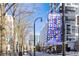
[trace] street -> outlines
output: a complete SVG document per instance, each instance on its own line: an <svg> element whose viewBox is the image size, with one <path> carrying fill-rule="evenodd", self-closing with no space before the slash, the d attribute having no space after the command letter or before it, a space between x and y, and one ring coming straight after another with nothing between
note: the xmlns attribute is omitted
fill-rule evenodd
<svg viewBox="0 0 79 59"><path fill-rule="evenodd" d="M36 52L36 56L62 56L62 53L56 54L51 54L44 52ZM79 56L79 52L75 52L69 51L71 52L66 52L66 56ZM31 56L28 54L24 55L22 56ZM32 54L33 56L33 53Z"/></svg>
<svg viewBox="0 0 79 59"><path fill-rule="evenodd" d="M62 53L55 54L51 54L44 52L36 52L36 56L62 56ZM69 52L65 52L66 56L79 56L79 52L75 52L71 51ZM4 56L14 56L14 53L9 54L8 52L7 55L5 54L3 54ZM30 54L28 53L24 53L23 56L30 56ZM15 56L19 56L18 53L15 53ZM32 56L34 56L33 53L34 55L33 51L32 54L31 52Z"/></svg>
<svg viewBox="0 0 79 59"><path fill-rule="evenodd" d="M35 4L37 3L33 4L26 4L28 3L24 4L12 3L11 4L7 3L0 3L0 56L79 56L79 51L78 53L79 49L79 3L77 4L76 2L75 4L71 3L47 3L45 4L46 3ZM40 51L42 52L37 52ZM29 7L31 8L28 8Z"/></svg>

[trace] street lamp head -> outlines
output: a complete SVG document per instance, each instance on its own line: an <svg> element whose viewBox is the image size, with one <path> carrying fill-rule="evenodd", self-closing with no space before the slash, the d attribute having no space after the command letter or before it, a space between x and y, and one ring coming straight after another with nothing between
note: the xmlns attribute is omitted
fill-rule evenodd
<svg viewBox="0 0 79 59"><path fill-rule="evenodd" d="M34 25L35 23L39 18L42 23L42 17L37 17L34 21Z"/></svg>

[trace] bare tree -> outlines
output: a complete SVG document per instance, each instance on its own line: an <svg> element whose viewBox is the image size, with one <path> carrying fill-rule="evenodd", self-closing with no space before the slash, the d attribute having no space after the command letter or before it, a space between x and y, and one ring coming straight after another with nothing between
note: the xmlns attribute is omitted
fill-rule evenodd
<svg viewBox="0 0 79 59"><path fill-rule="evenodd" d="M14 41L12 42L13 48L13 52L16 52L16 33L18 38L18 43L19 47L18 45L19 49L17 50L23 51L23 49L25 42L25 38L28 34L28 30L30 25L32 25L27 21L27 17L30 16L34 19L34 16L33 15L36 11L35 12L36 8L33 8L33 10L22 9L19 5L21 4L17 4L15 3L13 5L13 10L11 7L9 11L10 11L9 14L11 11L13 19L14 31L14 35L12 40ZM7 4L6 3L6 5L7 5ZM8 5L9 7L9 4ZM34 4L34 6L35 6L35 5Z"/></svg>
<svg viewBox="0 0 79 59"><path fill-rule="evenodd" d="M15 4L13 9L12 16L13 16L13 20L14 20L14 38L13 38L13 52L15 52L16 49L16 42L15 41L16 41L16 34L18 34L18 44L19 44L19 51L23 51L24 43L25 43L25 38L28 32L27 30L28 30L29 24L28 21L25 20L24 18L27 17L33 13L31 11L27 11L27 10L21 10L21 9L18 9L18 7L17 8ZM17 10L19 10L17 11ZM17 13L16 13L17 12ZM19 19L19 20L18 20Z"/></svg>

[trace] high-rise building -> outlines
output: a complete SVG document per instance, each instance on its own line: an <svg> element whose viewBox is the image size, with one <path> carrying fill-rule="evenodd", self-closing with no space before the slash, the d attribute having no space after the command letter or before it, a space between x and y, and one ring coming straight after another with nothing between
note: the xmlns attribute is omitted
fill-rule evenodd
<svg viewBox="0 0 79 59"><path fill-rule="evenodd" d="M62 39L61 41L62 28L62 20L60 12L60 8L61 4L59 3L53 3L51 4L50 5L50 9L48 17L49 21L48 22L48 34L47 32L48 36L48 39L47 37L48 41L47 43L49 43L47 44L52 46L55 45L61 45L62 41L61 43Z"/></svg>
<svg viewBox="0 0 79 59"><path fill-rule="evenodd" d="M28 33L26 34L28 34L25 39L26 43L26 47L28 51L29 50L31 49L33 51L34 46L33 48L34 44L34 36L33 31L33 27L31 26L32 27L28 27Z"/></svg>
<svg viewBox="0 0 79 59"><path fill-rule="evenodd" d="M13 35L13 28L14 30L13 21L13 17L11 15L7 15L6 13L6 26L5 26L7 31L6 35L7 35L8 40L12 39Z"/></svg>
<svg viewBox="0 0 79 59"><path fill-rule="evenodd" d="M47 45L44 43L47 43L47 22L43 27L40 33L39 40L39 44L43 46L43 45Z"/></svg>
<svg viewBox="0 0 79 59"><path fill-rule="evenodd" d="M75 48L75 43L78 39L78 33L79 35L78 30L78 23L77 25L78 20L76 19L76 15L79 13L77 11L79 10L79 6L78 8L79 4L75 3L66 3L65 6L65 40L68 48L70 48L70 50L74 50Z"/></svg>
<svg viewBox="0 0 79 59"><path fill-rule="evenodd" d="M6 16L6 22L5 20L6 24L5 26L6 30L6 34L5 38L6 36L7 45L7 49L8 51L8 47L11 51L12 49L11 48L13 47L11 41L12 39L13 41L13 33L14 29L13 22L13 17L10 15L6 14L5 18ZM9 47L8 46L9 44L11 46Z"/></svg>

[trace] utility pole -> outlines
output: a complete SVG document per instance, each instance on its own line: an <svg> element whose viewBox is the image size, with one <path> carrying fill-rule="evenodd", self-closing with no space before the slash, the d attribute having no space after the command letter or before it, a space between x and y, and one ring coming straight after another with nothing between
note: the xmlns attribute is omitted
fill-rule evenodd
<svg viewBox="0 0 79 59"><path fill-rule="evenodd" d="M65 21L64 23L65 19L65 5L66 4L62 3L62 55L65 56Z"/></svg>

